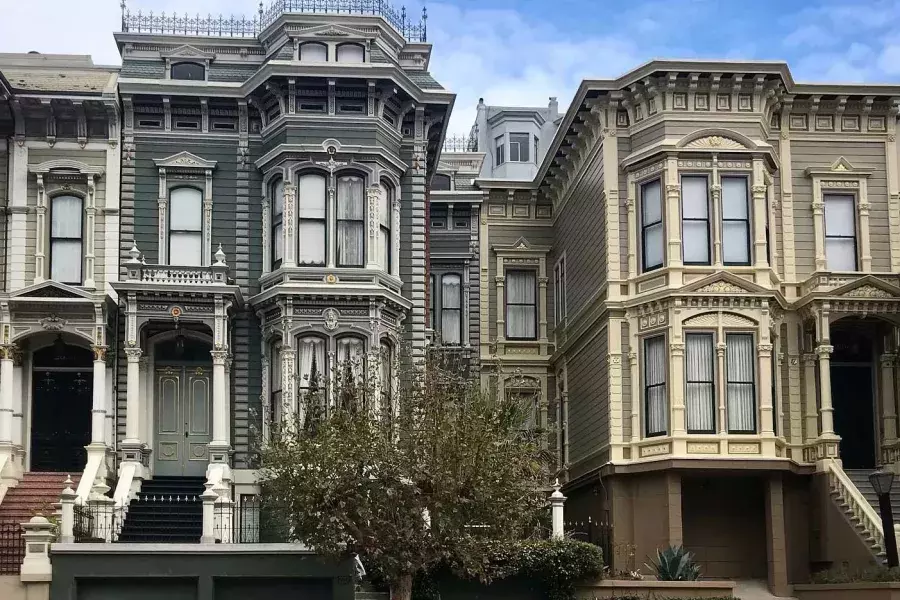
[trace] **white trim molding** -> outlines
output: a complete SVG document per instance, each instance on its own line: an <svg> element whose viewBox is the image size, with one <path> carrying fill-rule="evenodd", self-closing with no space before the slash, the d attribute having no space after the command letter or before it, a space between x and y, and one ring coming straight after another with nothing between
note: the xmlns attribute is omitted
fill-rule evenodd
<svg viewBox="0 0 900 600"><path fill-rule="evenodd" d="M210 266L212 256L212 243L213 173L218 161L207 160L189 152L184 151L162 159L153 159L159 171L158 226L158 264L168 264L169 259L167 238L168 234L168 212L169 196L172 189L186 183L193 182L195 186L203 190L202 258L200 266Z"/></svg>

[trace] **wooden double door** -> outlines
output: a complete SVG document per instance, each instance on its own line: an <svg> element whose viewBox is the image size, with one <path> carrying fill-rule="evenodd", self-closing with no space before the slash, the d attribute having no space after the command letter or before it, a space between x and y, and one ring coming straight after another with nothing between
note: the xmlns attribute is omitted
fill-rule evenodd
<svg viewBox="0 0 900 600"><path fill-rule="evenodd" d="M204 476L209 461L208 446L211 440L211 384L212 368L207 365L174 365L157 367L155 375L155 435L154 474L164 476Z"/></svg>

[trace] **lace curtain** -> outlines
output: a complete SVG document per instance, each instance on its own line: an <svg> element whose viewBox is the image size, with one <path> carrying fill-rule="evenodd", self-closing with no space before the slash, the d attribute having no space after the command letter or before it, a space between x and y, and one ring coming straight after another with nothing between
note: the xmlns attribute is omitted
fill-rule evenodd
<svg viewBox="0 0 900 600"><path fill-rule="evenodd" d="M753 338L752 334L726 334L726 377L727 381L726 408L728 419L728 428L730 432L745 432L756 433L755 371L754 367L755 355Z"/></svg>
<svg viewBox="0 0 900 600"><path fill-rule="evenodd" d="M664 434L667 432L668 413L666 375L666 348L665 337L661 336L644 340L645 414L645 429L648 436Z"/></svg>
<svg viewBox="0 0 900 600"><path fill-rule="evenodd" d="M441 341L445 344L461 344L461 277L457 274L444 274L441 279Z"/></svg>
<svg viewBox="0 0 900 600"><path fill-rule="evenodd" d="M338 178L337 191L337 265L342 266L364 266L364 187L362 178L352 176Z"/></svg>
<svg viewBox="0 0 900 600"><path fill-rule="evenodd" d="M507 317L506 321L507 335L508 339L536 339L536 275L534 271L507 271L506 281Z"/></svg>

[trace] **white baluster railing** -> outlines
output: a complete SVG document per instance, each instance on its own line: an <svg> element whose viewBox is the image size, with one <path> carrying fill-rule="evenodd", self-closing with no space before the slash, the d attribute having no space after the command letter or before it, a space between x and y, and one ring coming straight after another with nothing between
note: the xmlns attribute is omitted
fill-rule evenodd
<svg viewBox="0 0 900 600"><path fill-rule="evenodd" d="M839 500L846 504L851 509L851 515L859 520L865 533L874 539L880 550L884 550L884 534L881 520L879 515L838 464L830 461L827 468L827 472L830 491L834 492Z"/></svg>

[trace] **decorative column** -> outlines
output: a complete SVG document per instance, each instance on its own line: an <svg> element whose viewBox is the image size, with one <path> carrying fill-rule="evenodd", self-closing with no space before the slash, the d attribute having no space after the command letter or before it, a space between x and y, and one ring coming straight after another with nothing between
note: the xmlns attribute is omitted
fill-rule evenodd
<svg viewBox="0 0 900 600"><path fill-rule="evenodd" d="M95 237L96 225L95 227L97 209L96 208L96 192L94 176L90 174L87 178L87 184L88 194L84 208L85 218L84 241L85 243L83 268L84 266L83 283L84 287L90 289L96 288L94 279L95 271Z"/></svg>
<svg viewBox="0 0 900 600"><path fill-rule="evenodd" d="M632 343L630 347L632 351L628 355L630 366L631 396L631 443L635 444L639 442L641 437L641 421L640 414L641 410L640 377L639 357L637 352L633 351L637 346L637 335L631 335ZM637 331L637 326L632 321L630 324L630 331Z"/></svg>
<svg viewBox="0 0 900 600"><path fill-rule="evenodd" d="M334 268L336 263L335 249L336 247L336 219L329 216L336 215L336 179L332 171L327 178L326 213L329 217L326 222L326 239L328 242L326 245L326 264L328 268Z"/></svg>
<svg viewBox="0 0 900 600"><path fill-rule="evenodd" d="M866 272L872 272L872 259L870 238L869 223L870 208L867 191L867 180L864 178L859 178L859 192L857 208L859 216L860 262L861 271Z"/></svg>
<svg viewBox="0 0 900 600"><path fill-rule="evenodd" d="M380 202L382 191L381 186L376 183L366 188L366 195L368 210L366 222L367 222L366 269L381 269L382 267L379 262L380 254L378 239L380 229L379 225L380 213ZM389 265L384 265L385 270L389 269ZM388 257L384 257L386 261Z"/></svg>
<svg viewBox="0 0 900 600"><path fill-rule="evenodd" d="M807 353L802 355L803 390L804 440L806 444L812 443L819 435L819 427L817 406L816 383L816 364L817 358L815 353Z"/></svg>
<svg viewBox="0 0 900 600"><path fill-rule="evenodd" d="M45 243L47 227L46 224L46 197L44 183L43 174L37 174L37 192L36 221L35 252L34 259L35 263L34 284L42 283L45 279ZM25 200L25 196L23 194L23 204Z"/></svg>
<svg viewBox="0 0 900 600"><path fill-rule="evenodd" d="M814 181L812 206L815 244L815 265L816 271L823 271L827 270L827 262L825 250L824 226L824 202L822 197L821 186L818 181Z"/></svg>
<svg viewBox="0 0 900 600"><path fill-rule="evenodd" d="M126 391L126 432L124 445L140 446L140 387L140 361L143 351L138 347L126 347L125 351L127 362Z"/></svg>
<svg viewBox="0 0 900 600"><path fill-rule="evenodd" d="M158 232L157 230L158 241L157 250L158 248L157 260L159 264L168 264L168 255L167 230L168 218L167 214L168 208L167 170L161 166L158 171Z"/></svg>
<svg viewBox="0 0 900 600"><path fill-rule="evenodd" d="M106 424L106 358L107 346L92 346L94 358L93 367L92 412L91 446L105 446L106 436L105 428Z"/></svg>
<svg viewBox="0 0 900 600"><path fill-rule="evenodd" d="M712 217L713 221L716 225L712 227L713 231L713 253L712 260L714 266L722 266L722 228L719 224L721 223L721 198L722 188L720 184L716 166L714 166L713 177L713 183L710 187L712 202ZM714 165L717 165L717 155L713 155Z"/></svg>
<svg viewBox="0 0 900 600"><path fill-rule="evenodd" d="M669 287L682 287L682 271L683 267L681 213L680 206L681 192L678 168L678 162L676 157L669 157L666 162L665 183L665 192L663 210L668 241L666 251L666 263L670 269L669 282Z"/></svg>
<svg viewBox="0 0 900 600"><path fill-rule="evenodd" d="M628 233L627 237L628 243L628 271L625 275L625 278L633 278L638 274L637 265L637 234L638 228L636 212L636 187L633 174L629 173L627 180L627 185L628 195L626 200ZM630 290L630 294L634 295L634 290Z"/></svg>
<svg viewBox="0 0 900 600"><path fill-rule="evenodd" d="M770 437L774 436L774 410L772 392L772 359L773 345L770 343L759 343L757 346L759 381L760 415L761 435Z"/></svg>
<svg viewBox="0 0 900 600"><path fill-rule="evenodd" d="M14 446L17 457L17 464L21 468L24 463L24 447L23 440L24 436L23 421L23 404L24 374L22 366L23 362L22 352L17 348L14 352L13 406L13 419L12 442Z"/></svg>
<svg viewBox="0 0 900 600"><path fill-rule="evenodd" d="M727 391L725 379L725 358L727 345L724 342L716 343L716 375L717 379L716 383L717 389L721 391L717 394L718 398L718 403L717 407L718 413L718 431L720 435L727 434L728 430L726 407L726 399Z"/></svg>
<svg viewBox="0 0 900 600"><path fill-rule="evenodd" d="M11 446L13 441L12 427L13 423L13 391L14 357L15 347L11 345L2 345L0 349L0 446Z"/></svg>
<svg viewBox="0 0 900 600"><path fill-rule="evenodd" d="M685 344L679 341L669 344L671 370L670 374L671 384L667 390L671 406L671 418L670 431L672 436L686 436L684 389L684 364Z"/></svg>
<svg viewBox="0 0 900 600"><path fill-rule="evenodd" d="M296 386L295 382L296 374L296 351L293 347L293 342L285 338L281 351L281 366L282 372L281 376L282 388L282 424L292 423L295 418L297 407L297 402L295 396Z"/></svg>
<svg viewBox="0 0 900 600"><path fill-rule="evenodd" d="M399 279L400 275L400 258L401 222L401 196L400 187L395 188L395 195L392 208L391 242L392 246L392 255L391 274Z"/></svg>
<svg viewBox="0 0 900 600"><path fill-rule="evenodd" d="M766 204L767 194L767 187L765 183L765 166L762 158L753 158L753 173L751 185L753 218L756 225L754 229L754 265L757 270L767 270L769 266L768 261L766 230L765 225L767 208ZM769 282L769 275L764 272L757 272L757 283Z"/></svg>
<svg viewBox="0 0 900 600"><path fill-rule="evenodd" d="M821 396L820 414L822 431L820 437L828 437L835 436L833 421L833 411L831 391L830 366L830 355L833 353L834 347L826 343L822 343L816 347L816 353L818 357L819 367L819 388Z"/></svg>
<svg viewBox="0 0 900 600"><path fill-rule="evenodd" d="M219 349L210 351L213 363L212 384L213 393L212 400L213 423L212 440L210 444L210 462L226 462L227 452L230 447L229 424L227 400L226 361L228 357L228 351Z"/></svg>
<svg viewBox="0 0 900 600"><path fill-rule="evenodd" d="M262 274L270 273L272 267L273 257L272 244L269 238L271 226L271 222L269 194L264 185L262 207L262 245L263 255ZM284 228L282 227L282 233Z"/></svg>
<svg viewBox="0 0 900 600"><path fill-rule="evenodd" d="M896 354L886 353L880 357L881 371L881 400L884 436L882 442L882 464L893 464L897 458L897 420L896 403L894 387L894 366L896 358Z"/></svg>
<svg viewBox="0 0 900 600"><path fill-rule="evenodd" d="M295 237L295 205L296 189L294 183L285 180L283 185L284 191L284 204L282 216L283 251L282 266L288 268L296 266L296 255L297 243Z"/></svg>

